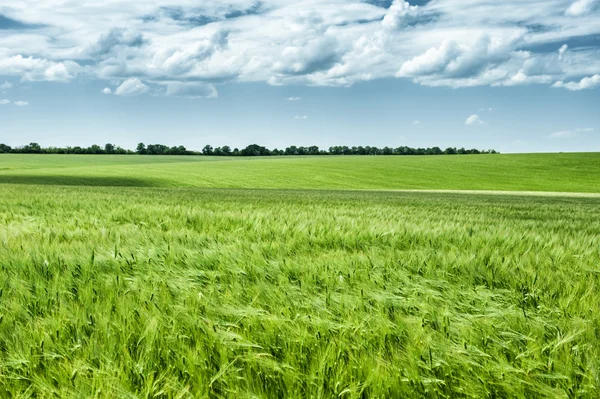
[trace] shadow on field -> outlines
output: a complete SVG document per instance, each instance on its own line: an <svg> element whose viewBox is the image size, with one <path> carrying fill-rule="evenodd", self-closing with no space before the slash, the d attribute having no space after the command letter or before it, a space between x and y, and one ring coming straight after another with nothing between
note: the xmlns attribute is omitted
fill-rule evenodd
<svg viewBox="0 0 600 399"><path fill-rule="evenodd" d="M81 176L55 175L46 176L38 175L0 175L0 184L44 185L86 186L104 186L127 187L155 187L160 186L156 180L122 177Z"/></svg>

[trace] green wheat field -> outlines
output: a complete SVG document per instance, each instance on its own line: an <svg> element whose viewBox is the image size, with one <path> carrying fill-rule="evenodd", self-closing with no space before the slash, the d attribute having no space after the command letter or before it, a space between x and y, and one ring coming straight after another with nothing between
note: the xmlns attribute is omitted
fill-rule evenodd
<svg viewBox="0 0 600 399"><path fill-rule="evenodd" d="M269 158L19 155L0 155L0 397L33 398L600 398L600 153L403 157L285 157ZM442 190L475 190L469 193Z"/></svg>

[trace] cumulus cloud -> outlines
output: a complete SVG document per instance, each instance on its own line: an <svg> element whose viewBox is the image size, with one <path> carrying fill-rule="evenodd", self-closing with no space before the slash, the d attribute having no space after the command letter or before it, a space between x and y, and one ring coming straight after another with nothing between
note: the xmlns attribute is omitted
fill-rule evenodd
<svg viewBox="0 0 600 399"><path fill-rule="evenodd" d="M115 94L121 96L134 96L138 95L143 94L149 91L149 87L143 83L140 79L136 78L129 78L122 83L115 91Z"/></svg>
<svg viewBox="0 0 600 399"><path fill-rule="evenodd" d="M284 100L288 101L300 101L301 99L301 97L289 97Z"/></svg>
<svg viewBox="0 0 600 399"><path fill-rule="evenodd" d="M25 106L29 105L29 102L27 101L19 100L21 101L16 101L13 103L17 106Z"/></svg>
<svg viewBox="0 0 600 399"><path fill-rule="evenodd" d="M418 120L416 120L414 121L413 122L414 125L419 125L420 123L420 121Z"/></svg>
<svg viewBox="0 0 600 399"><path fill-rule="evenodd" d="M460 49L456 42L445 40L439 48L431 48L421 55L415 57L403 63L397 75L400 77L414 77L428 75L440 72L444 70L451 60L457 58L460 53Z"/></svg>
<svg viewBox="0 0 600 399"><path fill-rule="evenodd" d="M167 95L172 96L176 96L185 97L193 99L206 98L214 98L218 97L218 93L216 89L213 84L197 83L199 82L190 83L172 82L167 85Z"/></svg>
<svg viewBox="0 0 600 399"><path fill-rule="evenodd" d="M482 121L478 114L473 114L466 119L465 124L469 126L480 125L484 124L483 119Z"/></svg>
<svg viewBox="0 0 600 399"><path fill-rule="evenodd" d="M102 92L104 94L108 95L112 94L112 90L109 88L107 87L103 89Z"/></svg>
<svg viewBox="0 0 600 399"><path fill-rule="evenodd" d="M102 56L111 53L112 51L120 46L131 47L140 47L146 43L147 41L141 33L133 32L123 28L113 28L108 31L99 34L98 38L85 49L85 53L91 56Z"/></svg>
<svg viewBox="0 0 600 399"><path fill-rule="evenodd" d="M513 54L513 49L521 39L520 35L513 35L501 38L493 38L485 33L474 42L460 44L453 40L443 40L439 46L430 48L423 53L412 58L402 64L396 76L413 78L416 82L433 86L449 86L454 87L498 84L506 79L508 72L507 68L499 68L499 65L507 65L514 57L523 58L521 54L517 55Z"/></svg>
<svg viewBox="0 0 600 399"><path fill-rule="evenodd" d="M20 54L4 58L0 57L0 70L3 74L12 75L20 75L23 81L60 81L65 82L71 80L75 75L79 71L80 67L77 63L72 61L56 62L46 59L36 58L32 56L24 57Z"/></svg>
<svg viewBox="0 0 600 399"><path fill-rule="evenodd" d="M401 0L394 0L385 15L381 23L384 29L399 29L405 27L414 22L418 19L420 8L417 6L411 6L407 1Z"/></svg>
<svg viewBox="0 0 600 399"><path fill-rule="evenodd" d="M180 76L194 76L202 73L202 69L206 67L205 62L209 60L215 53L222 50L227 46L229 33L225 31L218 31L210 37L197 41L179 46L166 47L158 49L154 54L152 60L150 73L173 77Z"/></svg>
<svg viewBox="0 0 600 399"><path fill-rule="evenodd" d="M564 82L565 86L575 87L573 81L582 77L600 75L600 54L597 43L585 44L585 39L599 35L598 13L600 0L523 0L518 3L484 0L470 0L467 8L462 0L426 1L387 0L307 0L294 2L278 0L230 0L197 2L182 0L114 0L99 7L91 7L84 2L51 2L47 0L5 0L3 5L15 20L33 21L40 26L32 33L12 29L0 34L0 69L3 75L14 76L24 81L69 81L75 78L125 82L133 78L168 88L157 93L168 94L170 86L195 82L208 85L229 82L265 82L276 85L348 86L358 82L394 76L428 86L464 87L486 85L502 86ZM572 41L573 37L582 38L582 44Z"/></svg>
<svg viewBox="0 0 600 399"><path fill-rule="evenodd" d="M556 82L552 87L561 88L565 88L571 91L576 91L594 88L595 87L600 86L600 75L597 74L590 77L583 78L578 82L574 81L565 83L566 82L560 81Z"/></svg>
<svg viewBox="0 0 600 399"><path fill-rule="evenodd" d="M11 89L13 86L11 82L5 81L4 83L0 85L0 89L5 90Z"/></svg>
<svg viewBox="0 0 600 399"><path fill-rule="evenodd" d="M274 65L274 69L276 73L284 75L304 75L331 68L334 64L340 60L342 53L338 42L336 38L330 36L328 37L319 37L311 38L305 42L290 46L284 48Z"/></svg>
<svg viewBox="0 0 600 399"><path fill-rule="evenodd" d="M597 8L599 4L599 0L577 0L572 3L570 7L566 10L565 15L573 17L577 17L585 15L591 12Z"/></svg>
<svg viewBox="0 0 600 399"><path fill-rule="evenodd" d="M6 99L0 99L0 105L7 105L11 103L10 100Z"/></svg>

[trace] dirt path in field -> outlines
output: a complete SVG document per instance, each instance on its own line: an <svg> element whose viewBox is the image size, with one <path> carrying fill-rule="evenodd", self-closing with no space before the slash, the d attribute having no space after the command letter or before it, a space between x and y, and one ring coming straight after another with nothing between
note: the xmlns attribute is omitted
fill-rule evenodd
<svg viewBox="0 0 600 399"><path fill-rule="evenodd" d="M516 196L529 196L552 197L567 197L590 198L600 198L600 193L590 193L568 192L554 192L532 191L511 191L489 190L438 190L416 189L398 189L396 190L381 190L381 191L404 192L427 193L438 193L461 194L499 195Z"/></svg>

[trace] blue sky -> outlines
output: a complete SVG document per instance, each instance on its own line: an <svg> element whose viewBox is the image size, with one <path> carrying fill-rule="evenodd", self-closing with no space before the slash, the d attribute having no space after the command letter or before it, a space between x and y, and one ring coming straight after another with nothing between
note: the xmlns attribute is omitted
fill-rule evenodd
<svg viewBox="0 0 600 399"><path fill-rule="evenodd" d="M0 7L0 141L13 146L35 141L47 146L104 144L109 141L132 149L137 142L183 145L197 150L206 144L241 147L255 142L270 147L297 145L455 146L494 148L503 152L575 151L600 151L600 0L528 0L518 1L460 0L404 1L278 0L174 1L110 0L93 5L69 0L58 4L49 0L7 0Z"/></svg>

